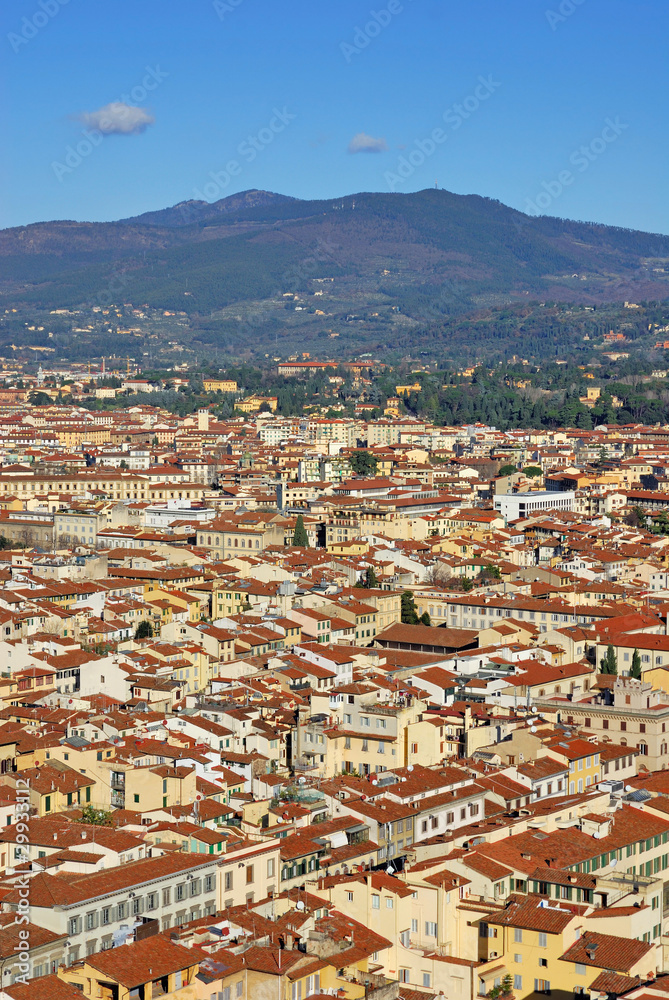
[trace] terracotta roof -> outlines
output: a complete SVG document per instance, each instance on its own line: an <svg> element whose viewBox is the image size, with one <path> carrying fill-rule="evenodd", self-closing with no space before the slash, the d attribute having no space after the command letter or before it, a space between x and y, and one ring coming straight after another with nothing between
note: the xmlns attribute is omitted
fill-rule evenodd
<svg viewBox="0 0 669 1000"><path fill-rule="evenodd" d="M4 992L15 1000L81 1000L82 992L54 974L31 979L25 984L20 983L6 984L3 987Z"/></svg>
<svg viewBox="0 0 669 1000"><path fill-rule="evenodd" d="M143 940L126 946L96 953L86 958L85 963L111 980L120 984L131 990L136 987L198 964L201 954L197 949L186 948L173 943L161 935L154 935Z"/></svg>
<svg viewBox="0 0 669 1000"><path fill-rule="evenodd" d="M503 911L490 913L484 918L488 923L556 934L562 933L575 916L573 909L563 908L556 903L549 904L542 896L530 895L526 897L511 896Z"/></svg>
<svg viewBox="0 0 669 1000"><path fill-rule="evenodd" d="M606 971L604 971L590 984L589 991L595 992L595 991L612 995L619 995L630 991L641 985L641 981L639 977L630 977Z"/></svg>
<svg viewBox="0 0 669 1000"><path fill-rule="evenodd" d="M110 869L83 875L76 875L70 872L53 875L42 873L35 875L30 881L30 905L36 907L66 906L115 893L172 874L209 864L214 860L203 854L171 853L167 855L132 862ZM4 899L4 903L19 904L19 889L14 889Z"/></svg>
<svg viewBox="0 0 669 1000"><path fill-rule="evenodd" d="M561 957L561 961L581 964L614 972L629 972L653 947L649 944L638 940L586 931Z"/></svg>

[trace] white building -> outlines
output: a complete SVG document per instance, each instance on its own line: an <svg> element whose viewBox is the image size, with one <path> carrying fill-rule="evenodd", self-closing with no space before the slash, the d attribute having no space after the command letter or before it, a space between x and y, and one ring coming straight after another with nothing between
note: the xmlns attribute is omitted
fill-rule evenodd
<svg viewBox="0 0 669 1000"><path fill-rule="evenodd" d="M521 493L499 494L494 497L494 509L509 521L513 521L526 517L535 516L543 512L547 513L552 510L563 510L570 511L574 510L575 492L571 491L556 492L550 491L535 491Z"/></svg>

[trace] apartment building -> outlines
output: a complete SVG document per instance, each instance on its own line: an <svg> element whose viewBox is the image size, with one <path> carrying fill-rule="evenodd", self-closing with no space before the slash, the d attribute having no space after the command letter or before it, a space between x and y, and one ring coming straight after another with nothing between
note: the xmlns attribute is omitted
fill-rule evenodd
<svg viewBox="0 0 669 1000"><path fill-rule="evenodd" d="M663 769L669 762L669 704L663 691L654 688L650 682L627 677L614 677L610 685L596 697L591 696L587 700L566 702L549 696L536 699L539 710L554 712L557 721L592 734L597 742L609 742L622 748L630 747L629 760L623 755L619 760L618 769L631 766L635 757L650 770ZM615 777L616 766L614 761L612 775L610 767L608 777Z"/></svg>
<svg viewBox="0 0 669 1000"><path fill-rule="evenodd" d="M28 900L32 919L42 927L68 937L66 960L69 966L83 957L125 942L139 925L155 920L161 930L216 912L217 906L217 858L191 854L169 853L86 875L69 874L67 880L47 873L39 874L30 879ZM17 912L21 909L22 899L17 888L4 897L2 905L5 912Z"/></svg>

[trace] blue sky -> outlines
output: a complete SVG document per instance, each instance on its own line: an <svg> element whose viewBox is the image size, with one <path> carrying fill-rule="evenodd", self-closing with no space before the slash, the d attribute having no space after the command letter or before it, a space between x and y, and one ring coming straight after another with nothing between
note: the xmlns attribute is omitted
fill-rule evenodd
<svg viewBox="0 0 669 1000"><path fill-rule="evenodd" d="M203 193L210 200L250 188L263 188L303 198L331 197L361 191L415 191L436 184L453 192L485 194L527 212L534 203L549 214L669 233L666 37L669 7L665 0L472 0L454 5L446 0L287 0L13 0L0 9L0 86L3 141L0 156L0 227L51 219L111 220L165 207Z"/></svg>

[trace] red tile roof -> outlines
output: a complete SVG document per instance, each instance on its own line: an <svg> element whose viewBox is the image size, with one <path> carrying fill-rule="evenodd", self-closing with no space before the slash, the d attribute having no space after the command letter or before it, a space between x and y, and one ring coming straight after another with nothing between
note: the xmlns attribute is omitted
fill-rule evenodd
<svg viewBox="0 0 669 1000"><path fill-rule="evenodd" d="M646 942L587 931L561 956L561 961L581 964L614 972L628 973L653 947Z"/></svg>

